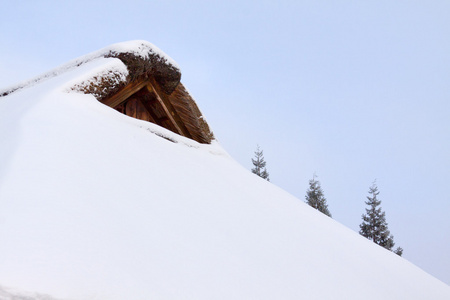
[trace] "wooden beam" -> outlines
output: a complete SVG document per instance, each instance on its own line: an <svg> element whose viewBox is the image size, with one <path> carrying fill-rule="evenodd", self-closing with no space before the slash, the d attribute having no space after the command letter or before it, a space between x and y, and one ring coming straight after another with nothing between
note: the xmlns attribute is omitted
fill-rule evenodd
<svg viewBox="0 0 450 300"><path fill-rule="evenodd" d="M174 117L175 111L174 113L173 106L170 110L171 107L167 105L166 101L163 100L158 93L153 85L149 82L146 86L147 86L148 91L153 93L155 94L157 99L160 103L164 110L171 123L172 123L178 132L177 133L183 136L187 136L186 135L175 120Z"/></svg>
<svg viewBox="0 0 450 300"><path fill-rule="evenodd" d="M171 103L167 96L164 92L160 90L157 84L154 84L152 81L147 84L147 89L155 94L157 98L160 102L164 109L168 117L177 129L180 135L190 138L192 138L191 134L187 129L182 120Z"/></svg>
<svg viewBox="0 0 450 300"><path fill-rule="evenodd" d="M151 122L156 124L160 126L162 126L164 125L160 122L163 121L160 117L159 119L153 110L153 109L151 106L151 102L156 101L157 101L156 97L155 95L155 99L153 99L150 101L143 101L142 103L146 109L149 113L152 120L150 120Z"/></svg>
<svg viewBox="0 0 450 300"><path fill-rule="evenodd" d="M122 88L116 93L110 97L99 101L102 103L113 108L121 104L143 88L146 88L147 92L152 93L164 111L170 124L173 126L174 132L186 137L192 138L192 136L184 124L182 120L171 103L168 96L161 90L156 82L152 79L143 80L132 82ZM154 119L154 123L159 125L165 127L161 122L163 122L165 118L157 118L150 107L143 103L146 109L149 113L150 118Z"/></svg>
<svg viewBox="0 0 450 300"><path fill-rule="evenodd" d="M116 106L127 99L142 88L149 83L146 81L135 81L137 82L132 82L121 89L116 93L110 97L103 100L101 102L106 105L114 108Z"/></svg>

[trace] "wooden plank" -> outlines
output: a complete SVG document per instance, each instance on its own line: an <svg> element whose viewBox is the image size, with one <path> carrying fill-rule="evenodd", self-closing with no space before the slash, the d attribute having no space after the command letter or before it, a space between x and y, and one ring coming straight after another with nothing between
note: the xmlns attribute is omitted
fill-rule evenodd
<svg viewBox="0 0 450 300"><path fill-rule="evenodd" d="M142 104L148 112L149 114L149 121L158 125L164 127L164 126L160 117L158 117L153 107L154 104L161 105L158 101L155 94L156 93L150 92L145 88L136 93L135 95L142 98Z"/></svg>
<svg viewBox="0 0 450 300"><path fill-rule="evenodd" d="M145 102L142 102L141 104L143 108L146 111L142 113L145 115L145 120L153 123L159 125L156 120L155 116L153 114L145 104Z"/></svg>
<svg viewBox="0 0 450 300"><path fill-rule="evenodd" d="M115 107L138 91L145 86L148 82L146 81L135 81L137 82L132 82L126 86L110 97L103 100L101 102L106 105L114 108Z"/></svg>
<svg viewBox="0 0 450 300"><path fill-rule="evenodd" d="M136 114L138 119L148 121L150 121L150 115L148 111L143 104L142 101L138 100L137 107L137 112Z"/></svg>
<svg viewBox="0 0 450 300"><path fill-rule="evenodd" d="M143 104L145 108L146 108L150 115L150 121L155 124L162 126L162 124L159 119L148 104L144 102Z"/></svg>
<svg viewBox="0 0 450 300"><path fill-rule="evenodd" d="M151 122L160 125L154 120L156 119L140 99L132 97L134 98L131 98L127 99L125 106L125 112L123 113L131 117L142 120Z"/></svg>
<svg viewBox="0 0 450 300"><path fill-rule="evenodd" d="M177 113L167 96L164 92L160 90L158 86L152 82L147 83L147 89L155 94L158 100L163 107L168 117L177 129L179 134L188 138L192 138L190 133L185 126L183 121Z"/></svg>
<svg viewBox="0 0 450 300"><path fill-rule="evenodd" d="M192 136L184 124L181 118L177 113L170 101L168 96L162 91L153 79L146 79L148 80L143 80L132 82L125 86L112 96L100 101L104 104L114 108L122 104L126 104L125 113L128 115L138 119L144 119L150 121L173 131L185 137L192 138ZM132 96L146 87L142 92L150 93L155 96L156 100L163 110L166 117L158 118L153 111L149 103L142 102L137 99L128 99ZM147 112L143 113L144 106ZM139 106L143 106L143 108L139 108ZM167 116L168 121L165 120Z"/></svg>
<svg viewBox="0 0 450 300"><path fill-rule="evenodd" d="M156 95L156 99L159 101L165 112L170 121L176 129L178 134L183 135L181 136L186 136L186 135L175 120L173 116L174 112L173 107L171 112L169 109L171 105L169 107L166 102L162 99L152 83L149 82L147 85L148 92L152 92Z"/></svg>
<svg viewBox="0 0 450 300"><path fill-rule="evenodd" d="M134 98L130 99L129 99L126 104L126 115L131 116L129 117L137 118L137 104L138 100Z"/></svg>

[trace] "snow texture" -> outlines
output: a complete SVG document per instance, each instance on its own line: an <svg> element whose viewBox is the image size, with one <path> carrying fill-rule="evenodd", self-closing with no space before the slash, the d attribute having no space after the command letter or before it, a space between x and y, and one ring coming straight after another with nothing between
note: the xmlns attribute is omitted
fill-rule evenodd
<svg viewBox="0 0 450 300"><path fill-rule="evenodd" d="M7 288L0 286L0 300L58 300L47 295L32 293L24 293L23 291Z"/></svg>
<svg viewBox="0 0 450 300"><path fill-rule="evenodd" d="M120 68L116 59L104 58L83 63L80 68L66 68L56 76L30 88L0 98L0 285L34 293L30 294L4 288L0 288L0 299L54 299L71 299L75 300L104 299L112 300L139 299L450 299L449 287L404 259L364 238L284 191L241 167L215 141L210 145L201 144L144 121L133 119L99 103L92 95L66 92L67 87L100 71L103 63L107 69Z"/></svg>
<svg viewBox="0 0 450 300"><path fill-rule="evenodd" d="M104 93L106 88L103 86L103 90L99 90L100 86L101 88L106 81L109 86L118 86L121 82L125 82L128 74L128 70L126 66L118 59L114 58L103 58L96 60L101 65L97 68L92 69L91 63L89 66L86 66L87 72L78 78L72 81L67 84L66 92L81 91L85 88L90 86L94 88L91 92L98 100ZM105 60L111 60L106 65ZM85 70L84 66L80 67Z"/></svg>
<svg viewBox="0 0 450 300"><path fill-rule="evenodd" d="M0 91L0 96L11 93L26 87L30 87L47 79L56 77L66 72L70 71L90 62L103 59L107 56L113 53L117 54L124 53L131 53L146 60L151 55L156 55L163 59L166 64L170 65L179 70L178 64L171 58L161 50L154 45L146 41L140 40L134 40L136 41L131 41L114 44L89 54L73 60L42 75L5 89ZM125 77L127 73L126 67L120 67L118 71L114 67L111 71L103 67L102 72L108 72L117 79L124 75L123 68L125 68L126 72Z"/></svg>

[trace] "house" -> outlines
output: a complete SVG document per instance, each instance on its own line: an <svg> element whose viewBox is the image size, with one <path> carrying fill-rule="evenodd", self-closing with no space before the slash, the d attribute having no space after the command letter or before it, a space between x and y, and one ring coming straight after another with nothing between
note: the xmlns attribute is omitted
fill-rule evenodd
<svg viewBox="0 0 450 300"><path fill-rule="evenodd" d="M173 132L201 143L209 144L213 138L213 134L195 102L181 82L181 73L175 62L153 45L145 41L133 41L113 45L75 60L61 67L21 85L0 92L0 97L8 95L16 91L46 79L57 76L69 70L81 67L86 64L105 59L119 59L126 69L118 69L116 63L113 67L106 62L87 76L83 75L81 79L70 85L67 90L71 92L80 92L93 95L102 103L128 116L154 123Z"/></svg>

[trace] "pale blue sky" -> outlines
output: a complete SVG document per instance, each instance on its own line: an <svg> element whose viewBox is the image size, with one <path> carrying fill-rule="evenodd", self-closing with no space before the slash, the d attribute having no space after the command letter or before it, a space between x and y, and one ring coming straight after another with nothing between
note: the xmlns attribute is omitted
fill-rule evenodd
<svg viewBox="0 0 450 300"><path fill-rule="evenodd" d="M151 41L178 62L183 73L182 80L195 98L223 147L241 164L250 169L252 155L258 143L264 151L271 181L303 200L308 183L314 172L318 175L334 218L357 232L369 186L376 178L380 192L380 198L396 243L404 248L404 257L450 285L450 195L449 191L450 173L450 1L445 1L126 1L11 1L1 0L0 88L37 75L72 59L117 42L138 39Z"/></svg>

